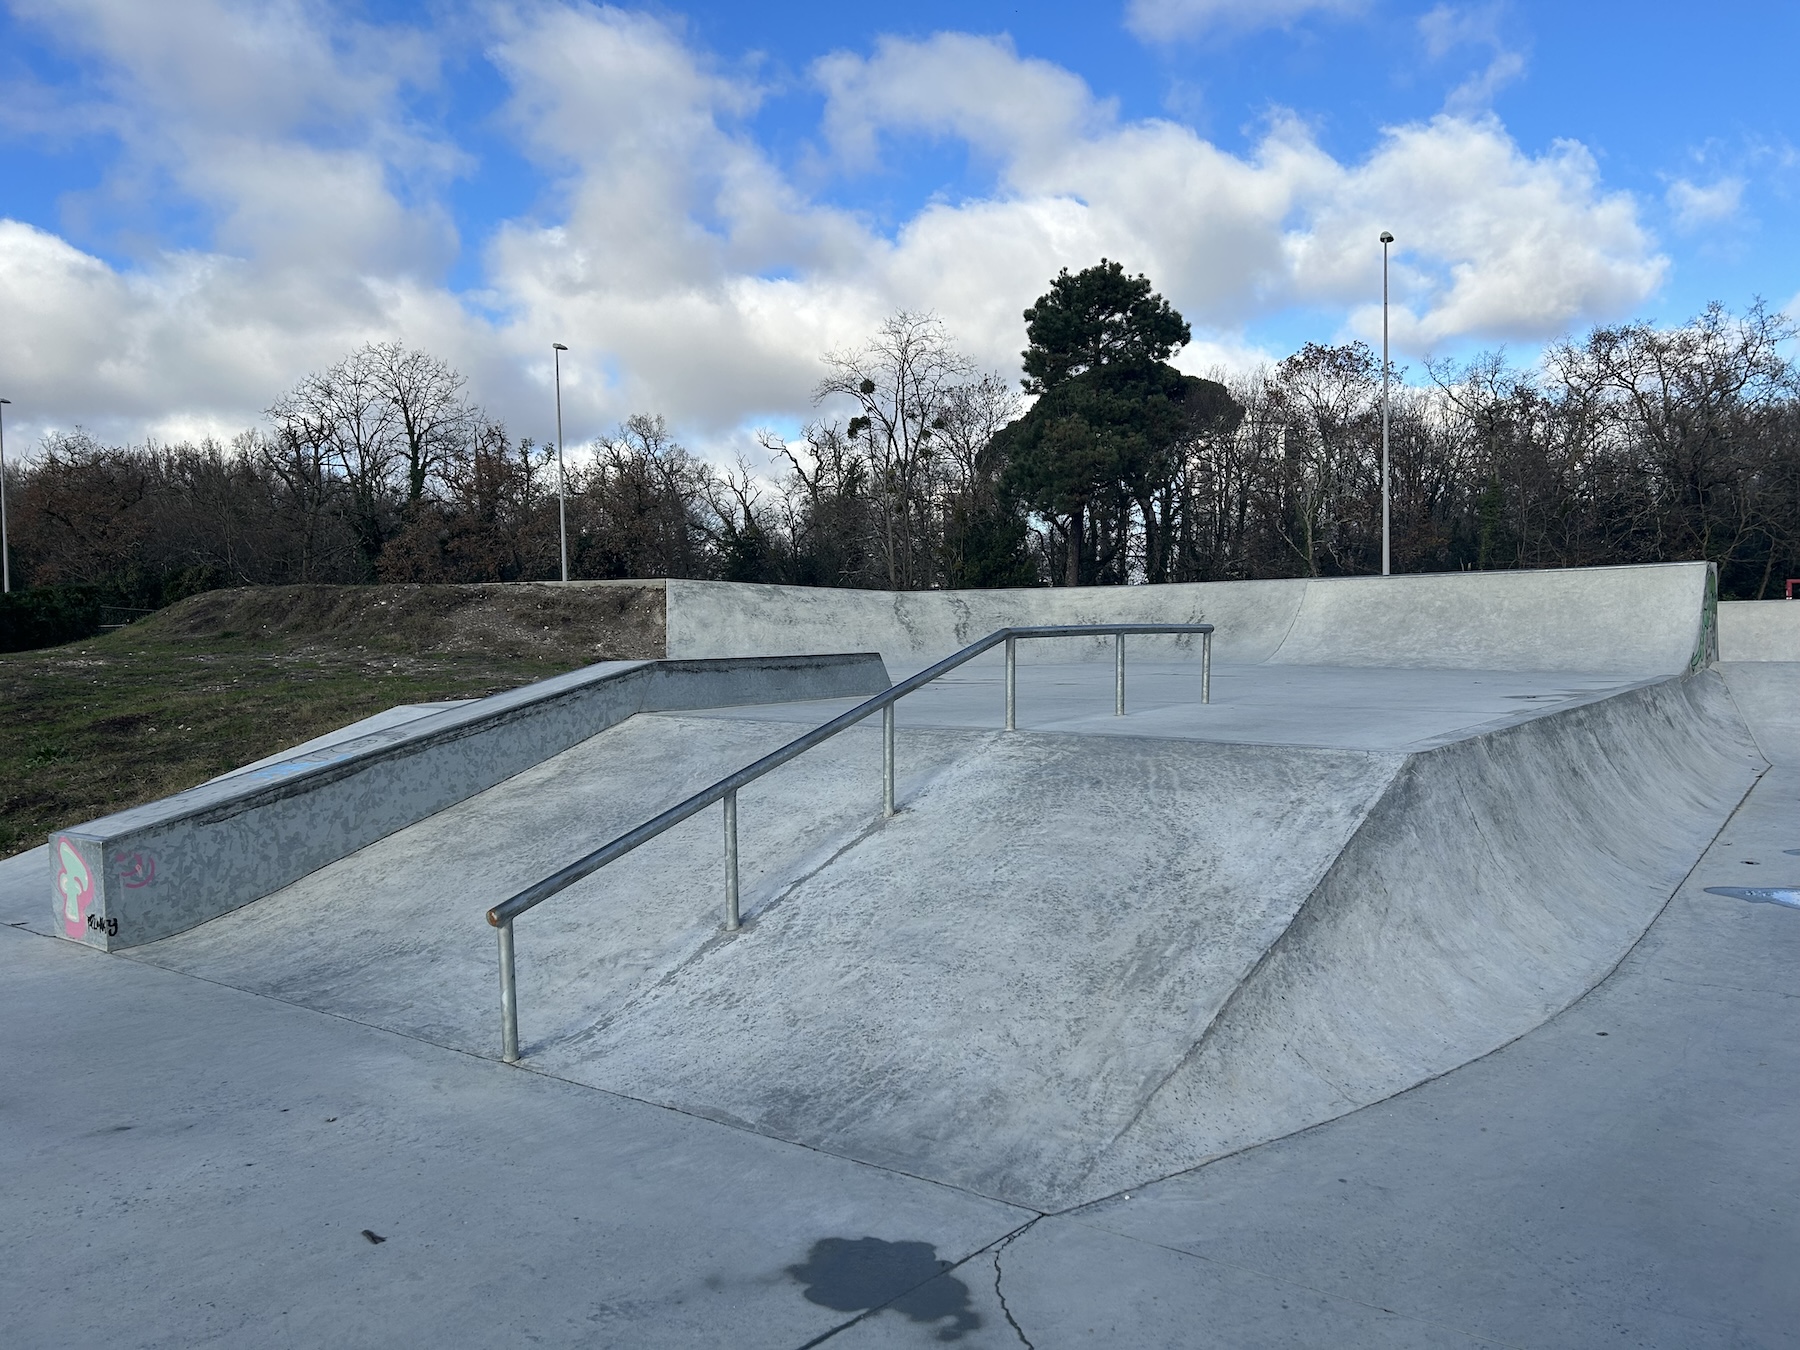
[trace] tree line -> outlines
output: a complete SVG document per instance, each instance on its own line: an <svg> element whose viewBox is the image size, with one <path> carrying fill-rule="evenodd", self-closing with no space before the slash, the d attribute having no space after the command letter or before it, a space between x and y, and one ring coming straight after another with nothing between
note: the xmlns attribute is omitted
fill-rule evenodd
<svg viewBox="0 0 1800 1350"><path fill-rule="evenodd" d="M894 589L1192 581L1370 573L1380 570L1381 361L1365 344L1311 345L1259 371L1201 380L1170 365L1190 327L1146 279L1105 260L1078 273L1063 272L1027 311L1021 381L974 367L935 316L899 312L859 348L826 355L812 420L795 439L762 434L766 464L715 465L683 448L661 417L645 413L565 456L570 573L573 578L682 577ZM110 446L79 432L54 435L7 473L15 584L91 587L121 605L151 608L199 590L242 583L543 581L561 575L556 447L515 435L469 399L462 376L428 353L378 342L306 377L230 443ZM1800 570L1800 386L1784 350L1796 329L1760 303L1737 315L1715 305L1683 326L1607 325L1554 345L1529 368L1492 352L1392 384L1390 425L1393 570L1404 572L1715 560L1726 597L1768 598Z"/></svg>

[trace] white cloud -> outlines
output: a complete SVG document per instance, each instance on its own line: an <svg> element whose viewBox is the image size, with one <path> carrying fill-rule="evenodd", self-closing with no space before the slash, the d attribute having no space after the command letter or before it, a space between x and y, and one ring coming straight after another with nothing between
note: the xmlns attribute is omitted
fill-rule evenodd
<svg viewBox="0 0 1800 1350"><path fill-rule="evenodd" d="M76 422L119 436L217 434L239 429L298 376L363 341L402 333L469 350L461 307L434 283L457 250L456 231L431 191L459 167L460 151L409 123L398 105L403 87L436 79L432 45L414 32L334 25L329 39L312 7L280 0L235 5L216 0L57 0L15 0L15 7L96 72L82 95L64 95L64 115L116 136L124 151L101 193L127 218L173 199L207 218L209 250L146 250L136 266L116 270L58 238L17 222L0 222L0 296L12 321L0 327L0 352L23 417L64 427Z"/></svg>
<svg viewBox="0 0 1800 1350"><path fill-rule="evenodd" d="M1057 146L1111 124L1113 107L1096 103L1081 78L1047 61L1019 57L1008 39L942 32L921 43L884 36L869 59L841 51L815 62L814 76L828 97L823 131L844 162L862 168L876 161L882 129L901 128L954 137L991 156L1027 160L1054 154Z"/></svg>
<svg viewBox="0 0 1800 1350"><path fill-rule="evenodd" d="M1684 233L1695 232L1707 226L1727 221L1739 213L1746 184L1742 178L1724 177L1708 185L1698 185L1684 178L1674 179L1666 189L1665 200L1673 216L1676 228Z"/></svg>
<svg viewBox="0 0 1800 1350"><path fill-rule="evenodd" d="M1126 25L1135 35L1149 42L1171 42L1211 32L1287 26L1312 12L1353 13L1363 9L1365 0L1132 0L1127 9Z"/></svg>
<svg viewBox="0 0 1800 1350"><path fill-rule="evenodd" d="M1454 88L1447 97L1445 105L1447 110L1467 115L1487 110L1501 89L1523 77L1527 69L1527 61L1523 54L1512 50L1498 50L1483 70L1476 72Z"/></svg>
<svg viewBox="0 0 1800 1350"><path fill-rule="evenodd" d="M1428 57L1433 63L1445 61L1459 50L1470 46L1487 52L1488 63L1455 86L1446 97L1445 110L1465 116L1477 115L1489 109L1500 90L1524 76L1528 63L1524 53L1508 46L1502 31L1503 7L1499 2L1461 8L1441 3L1419 18L1418 27Z"/></svg>
<svg viewBox="0 0 1800 1350"><path fill-rule="evenodd" d="M857 342L894 308L934 309L982 365L1016 373L1025 308L1058 270L1112 257L1148 274L1194 324L1197 339L1181 363L1194 371L1259 355L1247 333L1262 316L1290 307L1343 310L1379 296L1379 230L1396 231L1396 336L1404 351L1456 339L1549 337L1574 324L1627 312L1654 291L1666 269L1627 195L1605 191L1592 158L1575 144L1527 155L1492 117L1449 116L1393 129L1361 160L1334 159L1297 119L1277 119L1249 153L1236 156L1171 121L1124 121L1068 70L1020 56L1006 40L950 34L824 57L814 72L827 97L820 133L842 164L877 164L889 137L952 137L989 157L993 186L969 201L932 201L885 235L859 216L809 196L744 129L762 91L698 54L672 27L644 15L582 5L530 5L496 19L489 56L514 89L509 124L556 188L545 218L506 221L485 248L483 289L465 305L440 279L457 242L430 186L454 171L459 152L399 112L397 76L366 68L358 47L326 44L286 5L261 6L262 26L206 28L224 9L199 1L172 7L211 48L203 60L137 36L125 4L86 4L78 33L111 63L110 114L136 125L133 149L218 213L211 250L154 254L118 269L39 229L0 223L0 357L21 413L137 435L240 427L300 375L372 337L426 345L467 372L473 391L526 435L547 432L550 342L569 343L563 395L569 436L577 441L636 411L659 411L700 444L723 449L744 425L804 416L822 352ZM291 59L313 83L239 119L232 112ZM210 71L231 59L263 64L252 81ZM424 82L434 67L422 44L404 65ZM1370 312L1359 308L1348 331L1367 332Z"/></svg>
<svg viewBox="0 0 1800 1350"><path fill-rule="evenodd" d="M443 214L404 208L394 188L408 179L435 181L454 171L461 157L454 148L410 125L397 106L402 88L436 79L435 54L426 38L405 28L375 31L335 22L331 41L311 7L285 0L237 5L218 0L20 0L14 8L48 27L69 46L100 58L99 94L84 109L89 121L106 124L126 146L123 170L109 187L128 200L161 175L216 216L217 244L227 252L334 267L429 267L453 257L456 236Z"/></svg>
<svg viewBox="0 0 1800 1350"><path fill-rule="evenodd" d="M1000 169L1000 191L983 203L928 210L898 240L897 266L927 249L933 257L917 284L941 286L938 306L953 316L1006 277L1029 299L1042 287L1030 279L1107 254L1148 272L1197 325L1230 332L1275 307L1351 304L1378 286L1376 235L1386 226L1403 235L1404 292L1414 306L1407 341L1428 344L1465 335L1547 337L1590 315L1619 313L1651 294L1666 270L1628 195L1603 191L1593 157L1572 143L1535 157L1524 154L1493 117L1444 117L1391 130L1366 160L1345 165L1326 154L1297 119L1278 120L1248 157L1229 155L1183 126L1154 119L1127 124L1070 105L1065 96L1058 116L1086 131L1046 144L1021 138ZM891 43L868 63L881 66L881 83L926 90L946 86L970 58L932 43ZM929 132L945 124L928 99L885 105L884 128ZM997 124L1009 126L1017 94L1003 79L975 85L996 90ZM836 88L860 90L852 57L841 57ZM1016 345L1017 319L1008 313L999 327ZM1008 51L994 42L992 60Z"/></svg>
<svg viewBox="0 0 1800 1350"><path fill-rule="evenodd" d="M421 341L455 335L463 319L455 301L430 288L390 278L338 284L322 291L318 275L302 269L266 269L222 254L174 253L160 255L139 271L121 272L46 232L11 220L0 220L0 301L9 319L0 328L0 359L21 425L85 426L129 438L228 435L252 422L260 409L308 369L319 367L364 341L403 332Z"/></svg>
<svg viewBox="0 0 1800 1350"><path fill-rule="evenodd" d="M1306 232L1294 235L1296 283L1306 292L1350 300L1357 287L1358 263L1380 222L1397 235L1395 340L1417 352L1460 337L1542 339L1598 317L1623 314L1653 294L1667 273L1667 259L1656 253L1629 194L1603 192L1594 159L1581 145L1564 141L1543 157L1524 156L1492 119L1471 121L1445 115L1427 124L1396 128L1367 162L1345 173ZM1371 303L1353 315L1353 328L1366 335L1378 332L1379 306Z"/></svg>
<svg viewBox="0 0 1800 1350"><path fill-rule="evenodd" d="M1499 5L1492 4L1462 8L1440 3L1419 18L1418 27L1430 60L1441 60L1459 47L1471 44L1499 46Z"/></svg>

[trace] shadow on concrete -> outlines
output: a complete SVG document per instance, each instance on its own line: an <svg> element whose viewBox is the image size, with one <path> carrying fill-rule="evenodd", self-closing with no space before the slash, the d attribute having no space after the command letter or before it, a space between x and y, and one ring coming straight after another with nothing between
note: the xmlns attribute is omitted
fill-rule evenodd
<svg viewBox="0 0 1800 1350"><path fill-rule="evenodd" d="M932 1244L913 1241L892 1242L867 1236L857 1239L827 1237L814 1243L804 1264L787 1267L788 1273L805 1286L804 1298L816 1304L849 1314L888 1307L916 1323L931 1324L951 1320L936 1330L937 1339L951 1342L980 1327L982 1318L970 1307L970 1291L962 1281L944 1274L952 1264L939 1258Z"/></svg>

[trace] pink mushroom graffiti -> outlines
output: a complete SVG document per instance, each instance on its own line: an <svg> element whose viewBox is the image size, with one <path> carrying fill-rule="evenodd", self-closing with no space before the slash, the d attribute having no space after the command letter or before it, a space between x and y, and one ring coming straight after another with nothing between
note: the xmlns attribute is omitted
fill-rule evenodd
<svg viewBox="0 0 1800 1350"><path fill-rule="evenodd" d="M62 916L67 936L78 939L84 936L87 916L94 900L94 882L92 873L72 843L66 838L58 838L56 846L57 869L54 888L62 898L63 909Z"/></svg>

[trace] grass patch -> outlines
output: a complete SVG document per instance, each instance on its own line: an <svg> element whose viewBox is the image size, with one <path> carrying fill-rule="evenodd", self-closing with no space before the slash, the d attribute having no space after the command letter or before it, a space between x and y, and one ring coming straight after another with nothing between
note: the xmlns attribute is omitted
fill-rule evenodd
<svg viewBox="0 0 1800 1350"><path fill-rule="evenodd" d="M396 704L480 697L607 658L660 655L660 624L633 621L619 593L595 592L585 616L575 597L533 595L544 588L436 587L293 587L201 595L121 631L56 648L0 656L0 857L41 844L49 832L175 793Z"/></svg>

